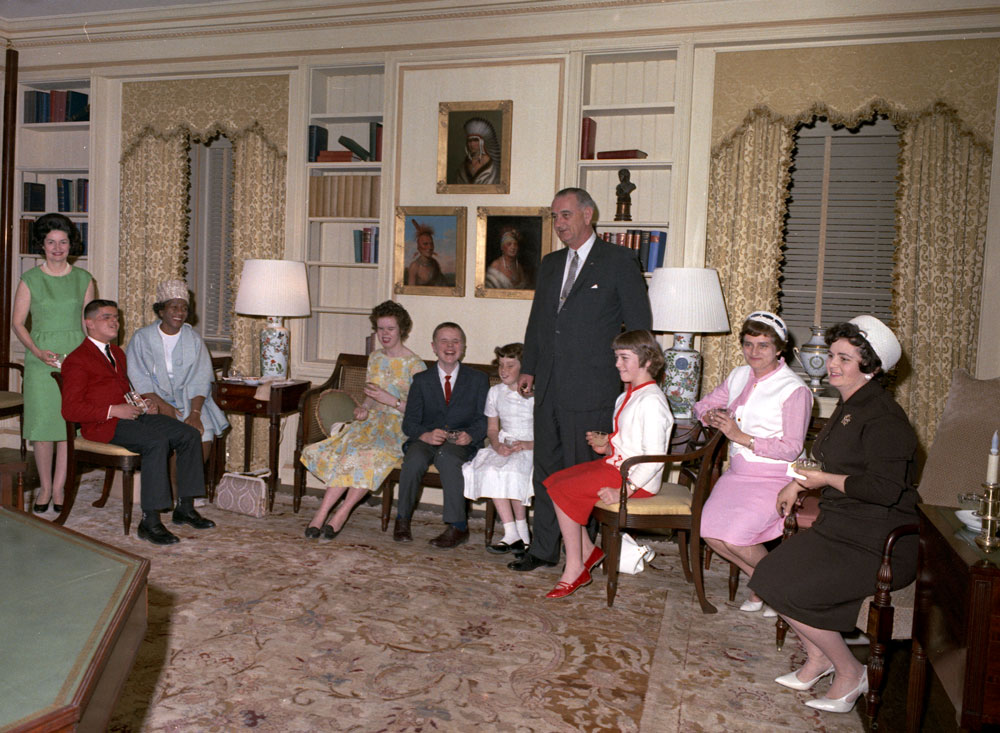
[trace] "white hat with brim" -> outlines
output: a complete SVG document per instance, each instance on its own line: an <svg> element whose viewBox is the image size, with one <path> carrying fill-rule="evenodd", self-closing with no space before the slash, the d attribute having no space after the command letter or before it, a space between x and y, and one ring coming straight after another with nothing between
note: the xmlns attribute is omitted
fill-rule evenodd
<svg viewBox="0 0 1000 733"><path fill-rule="evenodd" d="M881 361L881 367L883 371L888 371L896 365L901 356L901 346L893 331L876 317L869 315L863 315L850 319L850 323L855 324Z"/></svg>

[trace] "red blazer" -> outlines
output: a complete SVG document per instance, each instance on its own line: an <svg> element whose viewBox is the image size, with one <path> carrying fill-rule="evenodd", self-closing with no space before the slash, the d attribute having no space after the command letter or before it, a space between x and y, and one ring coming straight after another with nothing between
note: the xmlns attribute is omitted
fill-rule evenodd
<svg viewBox="0 0 1000 733"><path fill-rule="evenodd" d="M116 364L114 369L106 357L89 338L85 338L81 345L65 358L62 368L62 415L67 420L80 423L82 436L87 439L107 443L111 441L119 419L113 417L108 419L108 410L111 405L126 403L125 394L130 389L125 354L121 348L112 344L111 348Z"/></svg>

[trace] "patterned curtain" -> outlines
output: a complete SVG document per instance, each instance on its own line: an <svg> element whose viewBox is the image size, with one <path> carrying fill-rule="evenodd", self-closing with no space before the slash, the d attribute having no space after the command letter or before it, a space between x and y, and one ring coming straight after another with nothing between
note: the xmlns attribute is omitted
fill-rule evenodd
<svg viewBox="0 0 1000 733"><path fill-rule="evenodd" d="M786 208L793 142L793 126L775 117L765 108L751 111L742 126L713 151L710 174L706 250L706 266L718 269L732 333L703 336L701 351L704 357L703 390L708 391L720 383L733 368L744 363L736 336L746 315L756 309L777 310L783 222Z"/></svg>
<svg viewBox="0 0 1000 733"><path fill-rule="evenodd" d="M234 162L233 241L234 258L229 296L234 304L244 261L248 259L281 259L284 254L285 185L287 156L265 138L258 126L232 137ZM236 315L232 322L232 352L234 368L245 374L259 374L259 334L265 324L262 319ZM254 419L254 439L251 464L253 468L267 467L268 423L265 418ZM232 431L228 439L229 467L243 466L243 420L232 422Z"/></svg>
<svg viewBox="0 0 1000 733"><path fill-rule="evenodd" d="M126 344L133 333L153 319L150 294L155 293L156 285L164 280L182 277L184 256L187 237L188 137L183 130L175 130L166 135L160 135L146 127L124 152L121 161L121 197L118 300L122 316L121 326L122 344Z"/></svg>
<svg viewBox="0 0 1000 733"><path fill-rule="evenodd" d="M906 412L924 447L931 446L955 368L975 370L992 154L988 146L982 143L962 124L954 110L940 104L915 118L903 128L900 161L900 189L897 199L897 238L893 306L895 322L909 369L901 373L895 396Z"/></svg>
<svg viewBox="0 0 1000 733"><path fill-rule="evenodd" d="M224 134L233 144L234 261L230 297L233 302L245 258L281 258L284 254L284 234L288 109L288 76L263 76L127 83L123 86L121 224L122 250L119 274L120 299L127 318L122 329L123 344L140 327L151 320L151 295L160 280L183 276L188 223L187 192L189 184L188 141L205 141ZM251 318L235 316L232 335L233 367L247 374L259 370L257 337L263 325ZM266 419L255 420L251 467L267 466L268 429ZM228 441L228 466L243 467L243 420L235 420Z"/></svg>

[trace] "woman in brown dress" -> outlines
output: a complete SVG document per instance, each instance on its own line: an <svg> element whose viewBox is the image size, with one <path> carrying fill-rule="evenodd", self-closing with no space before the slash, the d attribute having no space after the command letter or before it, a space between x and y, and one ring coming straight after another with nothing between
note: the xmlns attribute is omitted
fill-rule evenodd
<svg viewBox="0 0 1000 733"><path fill-rule="evenodd" d="M873 594L885 537L898 526L915 522L918 497L914 484L916 437L903 410L873 377L894 367L902 352L893 332L873 316L860 316L827 329L829 383L840 392L840 403L813 445L813 456L821 462L822 470L800 472L806 478L793 480L778 494L778 514L785 515L803 489L822 489L819 515L812 527L786 540L760 562L748 585L787 621L803 643L808 656L803 668L775 678L777 683L795 690L808 690L823 676L836 672L826 696L805 703L819 710L846 713L868 688L866 670L847 647L840 633L853 631L863 598ZM893 587L909 585L916 575L917 538L909 536L896 543L893 553Z"/></svg>

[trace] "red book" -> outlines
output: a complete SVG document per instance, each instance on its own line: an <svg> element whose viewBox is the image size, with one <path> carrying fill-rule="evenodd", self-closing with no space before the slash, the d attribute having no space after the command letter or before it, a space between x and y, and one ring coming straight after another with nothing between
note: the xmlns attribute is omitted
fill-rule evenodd
<svg viewBox="0 0 1000 733"><path fill-rule="evenodd" d="M68 91L53 90L50 94L50 122L65 122L66 120Z"/></svg>
<svg viewBox="0 0 1000 733"><path fill-rule="evenodd" d="M362 229L362 257L361 262L366 263L373 263L372 239L373 231L371 227L366 227Z"/></svg>
<svg viewBox="0 0 1000 733"><path fill-rule="evenodd" d="M615 235L615 243L619 246L626 246L626 232L617 232Z"/></svg>
<svg viewBox="0 0 1000 733"><path fill-rule="evenodd" d="M593 118L587 117L582 118L581 141L581 147L580 158L586 160L594 159L595 152L596 130L596 122Z"/></svg>
<svg viewBox="0 0 1000 733"><path fill-rule="evenodd" d="M596 153L596 159L644 159L648 157L646 152L636 149L625 149L621 150L602 151Z"/></svg>
<svg viewBox="0 0 1000 733"><path fill-rule="evenodd" d="M316 162L352 162L362 160L356 154L349 150L323 150L317 152Z"/></svg>

